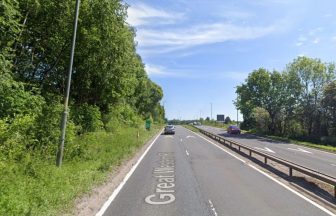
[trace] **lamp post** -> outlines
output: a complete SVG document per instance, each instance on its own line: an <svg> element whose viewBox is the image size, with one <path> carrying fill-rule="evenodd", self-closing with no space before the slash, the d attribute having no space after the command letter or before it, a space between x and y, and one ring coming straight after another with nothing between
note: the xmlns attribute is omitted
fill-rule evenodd
<svg viewBox="0 0 336 216"><path fill-rule="evenodd" d="M75 48L76 39L77 27L79 11L80 4L80 0L76 0L76 5L74 21L73 32L72 43L70 56L70 60L68 74L66 92L64 100L64 111L62 116L61 131L60 143L59 143L56 161L56 166L59 167L62 165L63 152L64 148L64 143L66 131L67 118L68 114L68 104L70 92L71 80L72 73L73 63Z"/></svg>
<svg viewBox="0 0 336 216"><path fill-rule="evenodd" d="M238 106L236 104L237 112L237 127L239 127L238 118ZM238 102L238 94L237 92L236 103Z"/></svg>
<svg viewBox="0 0 336 216"><path fill-rule="evenodd" d="M211 107L211 119L209 120L212 120L212 103L210 103Z"/></svg>

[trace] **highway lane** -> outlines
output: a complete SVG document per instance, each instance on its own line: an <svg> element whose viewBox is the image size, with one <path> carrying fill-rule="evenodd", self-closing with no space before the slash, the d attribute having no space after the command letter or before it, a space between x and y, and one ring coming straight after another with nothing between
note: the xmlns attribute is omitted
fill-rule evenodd
<svg viewBox="0 0 336 216"><path fill-rule="evenodd" d="M297 145L260 137L254 136L255 135L243 134L238 135L236 134L228 134L224 129L207 126L197 126L202 129L215 134L223 136L230 140L249 146L273 155L315 170L322 173L336 178L336 154L334 154L317 150L311 148L307 148Z"/></svg>
<svg viewBox="0 0 336 216"><path fill-rule="evenodd" d="M103 216L116 215L121 216L142 215L151 216L186 215L195 216L224 215L232 216L247 215L255 216L266 215L316 215L323 216L329 214L290 191L231 155L186 129L178 126L175 135L161 135L154 144L132 175L106 210Z"/></svg>

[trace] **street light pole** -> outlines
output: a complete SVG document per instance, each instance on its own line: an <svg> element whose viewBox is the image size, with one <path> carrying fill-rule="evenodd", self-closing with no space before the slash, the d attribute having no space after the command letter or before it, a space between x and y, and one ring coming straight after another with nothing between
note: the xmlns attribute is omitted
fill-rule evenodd
<svg viewBox="0 0 336 216"><path fill-rule="evenodd" d="M212 103L210 103L211 107L211 119L209 120L212 120Z"/></svg>
<svg viewBox="0 0 336 216"><path fill-rule="evenodd" d="M80 0L76 0L76 7L74 20L73 33L71 50L70 57L70 61L69 66L67 83L66 92L64 100L64 111L62 116L61 131L60 143L59 143L56 161L56 166L59 167L62 165L63 152L64 148L64 143L66 131L67 118L68 114L68 104L70 92L71 80L72 73L73 63L75 48L76 39L77 27L79 11L80 4Z"/></svg>
<svg viewBox="0 0 336 216"><path fill-rule="evenodd" d="M237 127L239 127L238 120L238 106L236 105L237 109ZM236 103L238 102L238 92L237 94Z"/></svg>

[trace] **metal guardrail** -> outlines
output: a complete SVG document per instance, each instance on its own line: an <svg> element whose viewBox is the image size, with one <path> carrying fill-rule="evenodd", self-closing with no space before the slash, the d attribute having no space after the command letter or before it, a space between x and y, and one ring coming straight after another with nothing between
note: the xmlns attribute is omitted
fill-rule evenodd
<svg viewBox="0 0 336 216"><path fill-rule="evenodd" d="M222 137L199 128L195 127L196 128L202 133L211 138L219 142L232 148L236 147L235 149L239 151L243 149L247 150L249 152L249 156L252 157L252 154L255 154L264 157L264 163L267 164L267 161L270 160L276 162L289 168L289 176L293 176L293 170L297 171L306 175L312 177L321 181L329 184L334 187L334 196L336 199L336 179L333 177L319 172L309 168L303 166L275 156L271 155L267 153L261 152L250 147L236 142L231 140L226 139Z"/></svg>

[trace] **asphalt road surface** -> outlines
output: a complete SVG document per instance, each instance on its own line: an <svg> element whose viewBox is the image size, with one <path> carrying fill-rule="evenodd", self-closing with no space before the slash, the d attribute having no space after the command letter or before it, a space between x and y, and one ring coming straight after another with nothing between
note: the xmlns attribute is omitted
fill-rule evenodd
<svg viewBox="0 0 336 216"><path fill-rule="evenodd" d="M261 216L265 215L270 216L276 215L287 216L309 215L314 216L335 215L315 203L299 195L247 164L201 137L184 128L177 126L175 135L160 135L128 180L105 211L103 216L206 216L214 215L243 216Z"/></svg>
<svg viewBox="0 0 336 216"><path fill-rule="evenodd" d="M228 134L224 129L207 126L198 126L202 129L215 134L223 136L230 140L252 147L256 149L290 161L309 168L322 173L336 178L336 154L321 151L310 148L306 148L298 145L277 141L270 139L258 137L253 135L245 134Z"/></svg>

